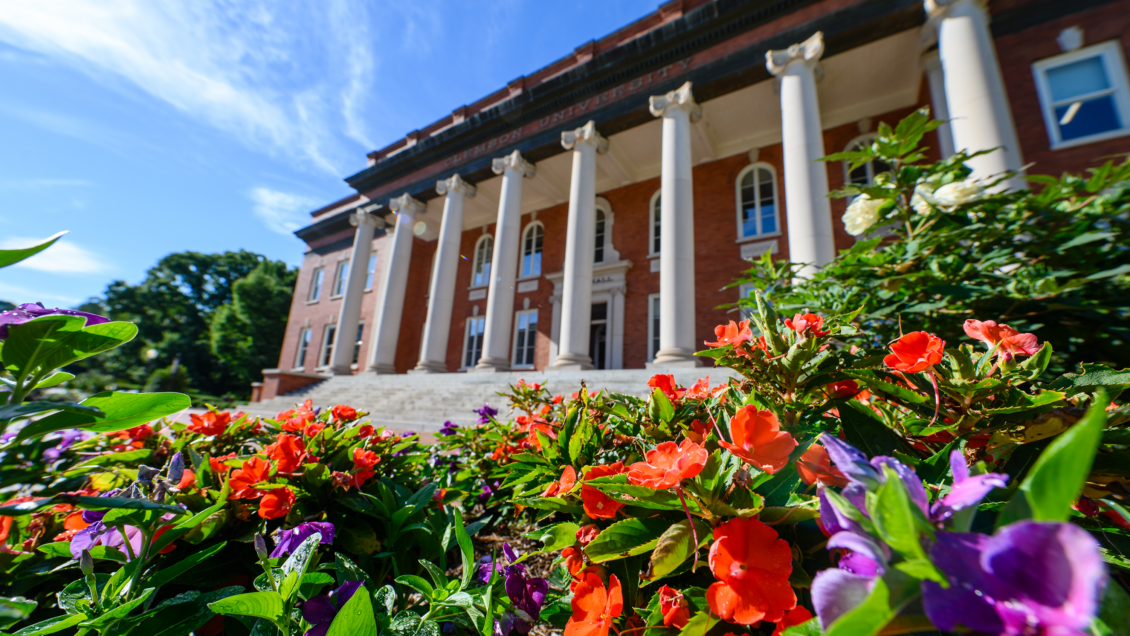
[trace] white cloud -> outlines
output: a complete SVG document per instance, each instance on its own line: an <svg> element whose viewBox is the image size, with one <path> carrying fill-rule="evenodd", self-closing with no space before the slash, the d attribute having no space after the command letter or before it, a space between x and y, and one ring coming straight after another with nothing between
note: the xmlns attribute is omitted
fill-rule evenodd
<svg viewBox="0 0 1130 636"><path fill-rule="evenodd" d="M0 282L0 298L18 305L29 302L42 302L46 305L56 303L72 306L82 303L83 299L49 293L38 290L33 291L23 287Z"/></svg>
<svg viewBox="0 0 1130 636"><path fill-rule="evenodd" d="M255 187L248 194L253 203L253 212L271 230L279 234L290 235L296 230L309 224L311 219L308 213L318 206L319 200L310 197L270 189L263 187Z"/></svg>
<svg viewBox="0 0 1130 636"><path fill-rule="evenodd" d="M41 252L12 266L13 267L52 273L83 274L100 274L112 268L97 254L70 242L60 240ZM0 249L13 249L24 248L41 243L44 237L8 237L0 242Z"/></svg>

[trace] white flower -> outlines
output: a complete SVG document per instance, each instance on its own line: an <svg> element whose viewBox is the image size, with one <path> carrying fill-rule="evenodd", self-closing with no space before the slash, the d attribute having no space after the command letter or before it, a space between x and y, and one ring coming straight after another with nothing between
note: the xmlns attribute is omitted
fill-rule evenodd
<svg viewBox="0 0 1130 636"><path fill-rule="evenodd" d="M959 182L955 182L944 185L935 190L931 196L934 204L944 207L953 207L975 201L983 196L983 187L975 181L967 180Z"/></svg>
<svg viewBox="0 0 1130 636"><path fill-rule="evenodd" d="M920 214L927 214L931 211L930 202L927 197L933 198L930 188L920 183L914 190L910 203L911 208Z"/></svg>
<svg viewBox="0 0 1130 636"><path fill-rule="evenodd" d="M873 200L866 194L861 194L851 202L843 217L845 229L848 233L854 236L861 236L879 220L879 207L885 202L881 200Z"/></svg>

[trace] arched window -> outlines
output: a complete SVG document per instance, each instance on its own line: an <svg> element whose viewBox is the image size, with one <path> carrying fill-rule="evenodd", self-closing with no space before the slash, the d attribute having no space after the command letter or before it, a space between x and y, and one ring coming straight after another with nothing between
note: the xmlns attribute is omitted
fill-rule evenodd
<svg viewBox="0 0 1130 636"><path fill-rule="evenodd" d="M594 243L594 263L600 263L604 262L605 243L606 237L607 217L604 211L598 208L596 212Z"/></svg>
<svg viewBox="0 0 1130 636"><path fill-rule="evenodd" d="M541 223L535 222L528 225L523 235L522 246L521 278L531 277L540 275L543 247L544 229Z"/></svg>
<svg viewBox="0 0 1130 636"><path fill-rule="evenodd" d="M476 246L474 255L473 268L472 287L487 286L490 280L491 264L493 245L493 238L489 235L485 235L479 239Z"/></svg>
<svg viewBox="0 0 1130 636"><path fill-rule="evenodd" d="M661 198L661 191L656 191L651 198L649 217L649 255L653 256L660 254L660 244Z"/></svg>
<svg viewBox="0 0 1130 636"><path fill-rule="evenodd" d="M737 178L737 217L739 238L747 238L776 233L779 229L776 180L775 170L770 164L757 163L744 168Z"/></svg>
<svg viewBox="0 0 1130 636"><path fill-rule="evenodd" d="M890 167L884 162L878 160L868 162L853 169L849 161L844 161L845 185L852 184L863 186L873 185L876 175L890 171ZM859 151L870 145L877 135L873 133L858 137L850 142L845 148L845 152L854 152Z"/></svg>

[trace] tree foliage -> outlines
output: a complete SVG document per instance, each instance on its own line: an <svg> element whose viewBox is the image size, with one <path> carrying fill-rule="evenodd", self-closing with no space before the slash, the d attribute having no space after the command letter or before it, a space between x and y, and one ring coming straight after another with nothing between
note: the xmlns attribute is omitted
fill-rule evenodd
<svg viewBox="0 0 1130 636"><path fill-rule="evenodd" d="M245 277L235 282L232 288L232 301L218 308L212 315L210 341L212 354L224 363L226 372L232 375L237 386L245 386L261 378L261 370L276 365L285 333L296 273L281 262L264 261Z"/></svg>

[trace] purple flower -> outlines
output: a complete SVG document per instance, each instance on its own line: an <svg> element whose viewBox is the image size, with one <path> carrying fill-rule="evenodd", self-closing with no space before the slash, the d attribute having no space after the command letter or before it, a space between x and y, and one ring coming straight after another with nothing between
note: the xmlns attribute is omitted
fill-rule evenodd
<svg viewBox="0 0 1130 636"><path fill-rule="evenodd" d="M334 540L335 528L331 522L303 522L291 529L279 531L276 546L269 556L274 559L289 555L307 539L317 533L321 535L319 545L332 545Z"/></svg>
<svg viewBox="0 0 1130 636"><path fill-rule="evenodd" d="M460 428L459 424L449 421L445 421L442 428L437 433L441 436L450 436L456 434Z"/></svg>
<svg viewBox="0 0 1130 636"><path fill-rule="evenodd" d="M106 511L97 511L97 517L88 526L75 534L71 541L70 548L72 556L77 559L81 557L83 550L89 550L99 544L117 549L126 555L128 561L132 552L125 547L127 537L134 556L139 554L142 546L143 536L139 528L132 526L124 526L118 528L105 525L100 519ZM96 511L83 511L83 518L87 521L87 514Z"/></svg>
<svg viewBox="0 0 1130 636"><path fill-rule="evenodd" d="M54 447L44 451L44 458L53 461L57 459L61 456L62 452L71 446L77 441L82 441L90 437L91 435L78 429L68 429L60 432L60 442Z"/></svg>
<svg viewBox="0 0 1130 636"><path fill-rule="evenodd" d="M842 569L827 569L819 572L813 580L811 591L812 602L822 628L826 630L842 615L854 609L866 599L876 577L858 575Z"/></svg>
<svg viewBox="0 0 1130 636"><path fill-rule="evenodd" d="M479 417L477 421L478 424L486 424L490 423L492 417L496 416L498 414L498 410L493 408L487 403L485 403L482 408L474 411Z"/></svg>
<svg viewBox="0 0 1130 636"><path fill-rule="evenodd" d="M40 302L20 304L16 309L3 312L0 312L0 339L5 339L8 335L9 326L21 324L43 316L58 315L82 316L86 318L86 326L90 326L109 322L108 318L90 313L72 310L58 309L47 309Z"/></svg>
<svg viewBox="0 0 1130 636"><path fill-rule="evenodd" d="M495 626L496 634L503 636L513 629L522 634L528 633L539 617L541 608L549 589L547 579L529 576L524 564L517 563L519 556L508 543L503 543L503 553L508 565L493 563L490 557L484 557L480 563L479 577L482 582L489 582L492 568L504 574L504 588L514 607L514 616L504 616L501 622L496 622Z"/></svg>
<svg viewBox="0 0 1130 636"><path fill-rule="evenodd" d="M865 500L866 493L877 488L886 481L883 466L891 468L902 480L912 501L928 516L929 510L929 499L921 480L912 469L896 459L885 456L876 456L868 461L865 455L850 445L831 435L825 434L820 438L826 449L832 462L849 479L849 485L843 489L842 495L867 515Z"/></svg>
<svg viewBox="0 0 1130 636"><path fill-rule="evenodd" d="M946 589L931 581L923 581L924 609L934 626L943 631L953 631L960 625L974 631L1008 636L1034 634L1084 634L1095 616L1105 579L1105 567L1098 542L1086 531L1069 523L1021 521L1006 526L993 535L940 532L930 554L932 560L949 578L950 586Z"/></svg>
<svg viewBox="0 0 1130 636"><path fill-rule="evenodd" d="M305 632L305 636L326 636L334 619L343 607L362 585L361 581L347 581L331 593L315 596L302 604L301 609L302 616L313 627Z"/></svg>
<svg viewBox="0 0 1130 636"><path fill-rule="evenodd" d="M987 473L974 476L969 476L969 469L960 450L954 450L950 456L950 464L953 477L953 486L950 492L935 503L932 508L932 516L935 521L944 521L960 510L978 505L983 498L995 488L1002 488L1006 486L1009 478L1006 474Z"/></svg>

